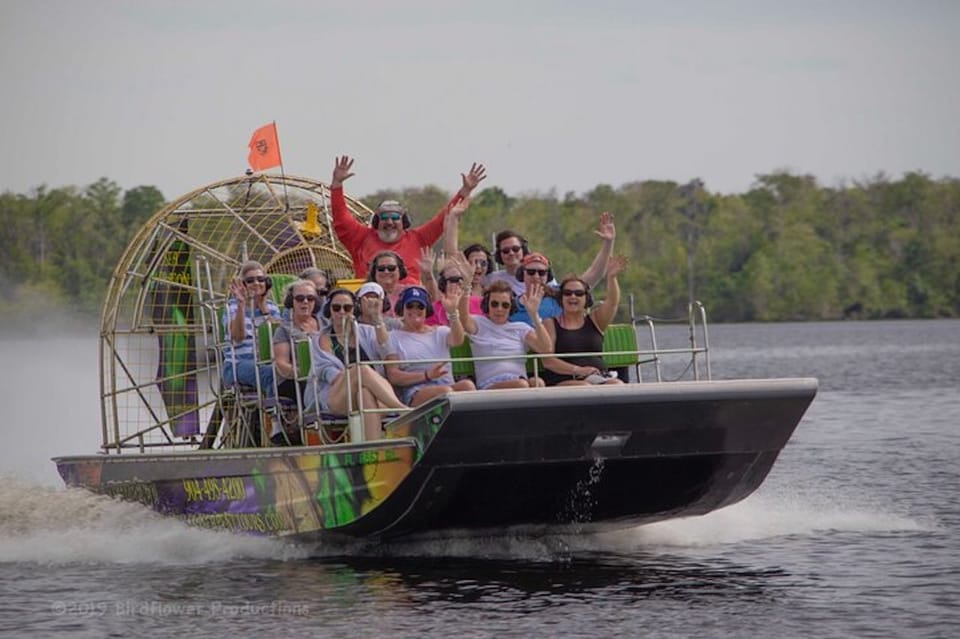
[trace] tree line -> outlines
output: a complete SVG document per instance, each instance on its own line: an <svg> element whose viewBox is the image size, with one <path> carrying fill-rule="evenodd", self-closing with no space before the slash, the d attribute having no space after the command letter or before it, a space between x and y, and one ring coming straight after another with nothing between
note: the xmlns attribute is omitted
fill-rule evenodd
<svg viewBox="0 0 960 639"><path fill-rule="evenodd" d="M616 251L632 259L620 282L624 292L634 294L637 312L663 317L683 316L689 299L702 300L712 321L756 321L960 317L960 180L912 172L894 180L882 173L868 180L831 187L820 186L813 176L780 172L758 176L750 190L741 194L712 193L697 179L684 184L668 181L635 181L618 187L599 185L584 194L533 193L511 196L495 186L478 192L461 225L461 247L477 241L491 248L493 232L509 227L527 237L532 248L549 256L557 275L584 270L600 245L593 233L600 211L613 212L617 226ZM96 317L112 271L126 245L141 224L164 205L164 195L154 186L140 186L126 191L104 177L87 187L37 188L28 194L0 193L0 275L8 285L0 309L21 316L64 309ZM373 209L382 199L401 199L418 224L428 219L447 201L449 193L434 186L375 192L362 200Z"/></svg>

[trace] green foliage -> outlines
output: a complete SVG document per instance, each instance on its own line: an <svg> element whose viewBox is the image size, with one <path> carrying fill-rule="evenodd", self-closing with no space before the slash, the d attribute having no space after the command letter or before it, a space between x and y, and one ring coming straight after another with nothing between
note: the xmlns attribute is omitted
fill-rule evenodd
<svg viewBox="0 0 960 639"><path fill-rule="evenodd" d="M11 311L20 316L47 311L52 307L68 308L75 314L91 316L98 314L112 272L129 239L147 217L163 206L163 197L155 187L139 187L125 193L115 183L103 178L81 190L72 187L49 190L41 185L29 195L1 194L0 202L0 237L5 249L0 255L0 274L13 285L12 292L0 304L0 310Z"/></svg>
<svg viewBox="0 0 960 639"><path fill-rule="evenodd" d="M739 195L711 194L696 180L683 184L667 181L635 181L617 187L601 184L585 194L526 193L512 197L496 186L477 192L460 228L460 246L478 242L492 248L492 234L509 227L527 237L532 249L548 254L558 275L586 270L600 246L595 231L600 211L614 213L617 227L616 251L632 260L620 280L623 293L634 295L638 313L675 317L685 315L689 294L705 303L713 321L760 321L856 318L960 316L960 179L933 179L921 173L908 173L896 181L881 173L862 183L830 188L820 187L812 176L780 172L758 176L750 191ZM102 179L82 189L39 187L29 194L0 193L0 274L11 287L0 309L20 313L65 306L80 312L97 313L115 264L132 234L165 203L155 186L139 186L124 192L114 182ZM417 225L428 221L448 200L451 194L435 186L376 192L363 199L374 210L383 199L400 199Z"/></svg>

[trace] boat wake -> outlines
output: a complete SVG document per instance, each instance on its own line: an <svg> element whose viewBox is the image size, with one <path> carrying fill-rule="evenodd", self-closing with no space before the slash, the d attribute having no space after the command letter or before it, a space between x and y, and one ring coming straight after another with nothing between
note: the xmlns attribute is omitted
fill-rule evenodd
<svg viewBox="0 0 960 639"><path fill-rule="evenodd" d="M742 502L704 516L661 522L601 536L614 547L620 546L620 551L638 547L645 549L716 546L797 536L821 537L835 533L858 532L909 532L935 530L938 524L877 508L860 500L852 500L836 494L809 495L777 494L770 491L762 491Z"/></svg>
<svg viewBox="0 0 960 639"><path fill-rule="evenodd" d="M215 563L239 559L287 560L305 557L303 549L275 540L193 528L169 517L164 517L137 504L119 501L80 489L55 488L26 482L18 478L0 477L0 562L32 562L42 564L92 563L188 565Z"/></svg>
<svg viewBox="0 0 960 639"><path fill-rule="evenodd" d="M579 553L625 553L694 550L793 536L819 537L838 532L911 532L937 529L937 524L849 502L837 495L786 495L765 491L735 505L701 517L673 520L610 533L538 536L516 533L484 537L457 537L401 540L387 543L370 541L302 547L278 540L194 528L140 506L76 489L55 488L4 476L0 480L0 562L32 562L42 564L94 563L184 565L219 563L240 559L279 560L354 558L358 559L440 557L491 560L516 560L552 563L573 561Z"/></svg>
<svg viewBox="0 0 960 639"><path fill-rule="evenodd" d="M837 533L930 531L939 528L936 523L894 513L835 494L810 495L778 494L768 490L727 508L699 517L677 519L596 535L568 534L533 536L520 533L485 537L456 537L401 540L388 543L360 542L346 546L323 545L311 549L311 556L317 558L348 557L362 558L383 557L399 558L437 557L556 562L572 561L580 553L611 553L620 554L697 551L715 547L719 549L742 542L774 541L786 537L808 537L818 539Z"/></svg>

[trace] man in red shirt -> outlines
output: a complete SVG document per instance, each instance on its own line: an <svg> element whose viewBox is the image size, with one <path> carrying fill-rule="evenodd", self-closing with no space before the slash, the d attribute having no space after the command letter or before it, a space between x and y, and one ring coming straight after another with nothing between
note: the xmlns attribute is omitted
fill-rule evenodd
<svg viewBox="0 0 960 639"><path fill-rule="evenodd" d="M445 215L455 203L468 197L472 191L486 176L483 164L474 163L468 174L461 174L462 186L454 196L431 220L420 226L412 228L408 214L399 202L391 200L382 202L369 226L359 222L348 210L343 191L343 181L354 175L351 171L354 160L347 156L336 158L330 186L331 204L335 234L351 254L356 277L366 279L373 257L386 249L401 255L407 271L407 277L401 280L401 284L419 284L421 253L423 248L431 247L443 234Z"/></svg>

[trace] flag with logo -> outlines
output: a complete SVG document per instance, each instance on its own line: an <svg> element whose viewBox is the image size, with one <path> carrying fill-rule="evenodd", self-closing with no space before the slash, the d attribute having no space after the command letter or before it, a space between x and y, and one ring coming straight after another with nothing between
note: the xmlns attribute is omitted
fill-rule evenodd
<svg viewBox="0 0 960 639"><path fill-rule="evenodd" d="M255 171L261 171L281 165L282 163L276 125L274 121L257 129L251 137L249 144L248 165Z"/></svg>

